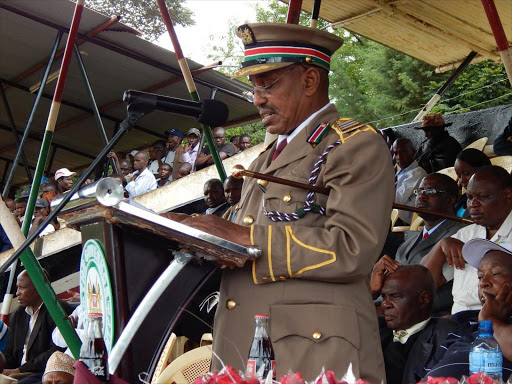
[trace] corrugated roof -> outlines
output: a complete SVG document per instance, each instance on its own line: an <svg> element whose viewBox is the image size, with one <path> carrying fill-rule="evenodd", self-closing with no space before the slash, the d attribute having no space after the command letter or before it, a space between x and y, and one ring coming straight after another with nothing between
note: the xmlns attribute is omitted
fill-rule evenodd
<svg viewBox="0 0 512 384"><path fill-rule="evenodd" d="M378 0L321 0L320 17L332 23L334 27L342 27L350 31L382 44L444 70L452 67L465 59L472 50L479 53L473 62L485 59L499 60L496 44L482 4L481 0L398 0L394 1ZM512 39L512 0L494 0L508 39ZM314 0L303 0L302 9L307 12L312 12Z"/></svg>
<svg viewBox="0 0 512 384"><path fill-rule="evenodd" d="M132 28L116 23L81 45L80 50L99 109L121 99L123 92L129 89L143 90L169 79L181 79L181 73L174 53L138 37ZM75 4L67 0L18 0L14 2L0 1L0 78L11 81L24 72L48 57L57 35L57 28L69 29ZM92 106L77 61L73 58L62 99L75 105L62 105L53 142L58 149L50 171L63 167L74 169L85 167L104 147L95 119L92 115L82 118ZM232 80L212 69L196 76L196 84L201 98L208 98L213 87L219 87L216 98L226 103L230 111L228 123L255 117L257 111L251 104L237 96L249 89L245 84ZM193 119L177 115L154 112L140 120L138 126L142 129L132 131L121 139L115 150L126 152L151 143L161 137L168 128L177 128L185 131L198 124ZM41 80L44 67L6 89L7 97L18 131L25 128L36 95L25 90ZM4 107L0 101L0 184L4 181L7 159L14 159L16 148L12 133L6 130L10 126L8 116ZM46 98L42 98L30 131L34 139L43 136L56 80L45 86ZM112 15L108 17L88 9L84 9L79 30L81 36L108 21ZM113 135L115 122L126 118L126 105L122 103L101 112L112 119L102 118L108 138ZM159 94L188 99L189 95L184 82L179 81L152 91ZM30 166L35 167L40 146L40 140L30 140L24 148ZM24 183L27 179L24 169L19 166L12 184ZM202 68L201 64L188 60L192 72ZM52 68L52 72L59 69L61 61L57 59ZM65 34L59 48L64 48L67 34ZM9 7L17 7L14 11Z"/></svg>

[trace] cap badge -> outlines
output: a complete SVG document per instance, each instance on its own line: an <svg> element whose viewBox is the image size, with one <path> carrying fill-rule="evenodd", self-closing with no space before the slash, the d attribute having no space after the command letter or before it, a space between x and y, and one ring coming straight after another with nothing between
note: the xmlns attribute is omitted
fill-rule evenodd
<svg viewBox="0 0 512 384"><path fill-rule="evenodd" d="M251 28L246 24L245 24L237 28L237 36L241 39L243 44L246 45L251 45L255 43L256 41L254 34Z"/></svg>

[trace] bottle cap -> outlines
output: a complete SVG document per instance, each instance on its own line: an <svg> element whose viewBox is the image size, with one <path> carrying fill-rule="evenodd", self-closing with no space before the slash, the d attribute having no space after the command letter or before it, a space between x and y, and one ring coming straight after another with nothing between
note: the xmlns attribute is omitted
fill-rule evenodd
<svg viewBox="0 0 512 384"><path fill-rule="evenodd" d="M492 325L492 321L488 320L484 320L486 321L480 321L479 324L479 330L485 330L492 331L493 329Z"/></svg>
<svg viewBox="0 0 512 384"><path fill-rule="evenodd" d="M270 317L267 315L258 314L253 317L256 319L267 319Z"/></svg>

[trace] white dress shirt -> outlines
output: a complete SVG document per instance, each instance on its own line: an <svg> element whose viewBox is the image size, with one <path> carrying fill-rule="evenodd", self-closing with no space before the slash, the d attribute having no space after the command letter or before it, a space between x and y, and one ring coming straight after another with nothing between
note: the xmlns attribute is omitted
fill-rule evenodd
<svg viewBox="0 0 512 384"><path fill-rule="evenodd" d="M405 344L410 337L417 333L418 333L424 329L430 320L430 318L427 319L417 324L416 324L409 328L405 330L401 330L397 331L393 330L393 342L400 342L401 344Z"/></svg>
<svg viewBox="0 0 512 384"><path fill-rule="evenodd" d="M311 121L320 113L327 109L331 104L330 102L323 107L311 115L289 134L287 135L279 135L277 141L277 145L279 145L281 141L285 140L286 139L288 143L289 144L293 139L295 137L308 125L310 121Z"/></svg>
<svg viewBox="0 0 512 384"><path fill-rule="evenodd" d="M452 309L452 314L466 310L476 310L482 308L478 295L478 282L477 269L467 263L462 271L452 267L454 281L452 291L454 303ZM486 239L487 235L487 231L485 227L477 224L473 224L466 227L462 228L456 233L452 237L465 243L470 240L477 238ZM512 243L512 210L499 229L490 240L491 241L498 244L503 243Z"/></svg>
<svg viewBox="0 0 512 384"><path fill-rule="evenodd" d="M199 147L200 142L198 142L195 147L194 147L188 151L183 153L182 158L183 156L183 162L185 162L189 163L192 167L193 170Z"/></svg>
<svg viewBox="0 0 512 384"><path fill-rule="evenodd" d="M130 199L140 195L153 190L157 188L157 183L155 178L153 174L146 168L145 168L136 179L129 182L126 187L126 191L128 192Z"/></svg>
<svg viewBox="0 0 512 384"><path fill-rule="evenodd" d="M397 172L397 177L395 197L395 203L410 206L415 206L415 199L414 190L418 188L422 180L428 173L423 168L419 166L417 161L413 161L408 167ZM405 222L410 224L413 213L411 212L399 210L399 218Z"/></svg>
<svg viewBox="0 0 512 384"><path fill-rule="evenodd" d="M24 345L23 352L23 356L21 361L20 366L26 363L27 362L26 357L27 359L27 346L30 339L31 334L38 317L38 315L43 304L44 303L41 303L38 308L34 311L32 307L28 307L28 305L25 309L25 311L30 317L30 319L28 325L28 330Z"/></svg>

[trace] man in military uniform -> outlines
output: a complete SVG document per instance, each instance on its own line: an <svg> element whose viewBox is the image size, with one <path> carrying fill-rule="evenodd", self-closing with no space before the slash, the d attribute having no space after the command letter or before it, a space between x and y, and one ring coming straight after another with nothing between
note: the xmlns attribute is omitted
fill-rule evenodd
<svg viewBox="0 0 512 384"><path fill-rule="evenodd" d="M324 367L333 371L340 378L352 362L354 374L373 383L380 383L385 377L376 316L369 289L369 276L383 245L389 226L391 208L394 197L394 175L390 155L385 143L375 129L348 119L340 119L337 110L328 100L328 76L330 57L344 42L330 33L296 25L263 23L244 25L237 30L246 48L242 69L235 76L248 76L254 87L254 102L269 133L279 135L251 165L251 170L298 182L329 188L329 194L309 193L305 190L272 182L260 189L255 179L245 179L235 223L223 222L212 215L186 219L183 223L246 246L253 244L262 248L261 257L243 268L224 271L214 327L214 351L224 363L242 370L251 344L255 314L269 314L271 323L271 338L275 352L278 378L290 370L302 372L305 379L313 380ZM220 368L220 363L214 358L214 369Z"/></svg>

